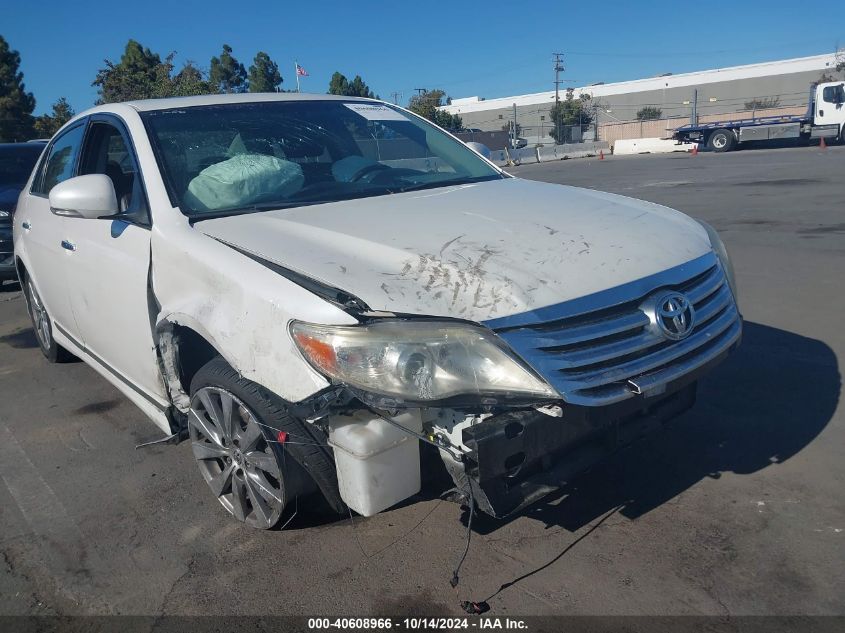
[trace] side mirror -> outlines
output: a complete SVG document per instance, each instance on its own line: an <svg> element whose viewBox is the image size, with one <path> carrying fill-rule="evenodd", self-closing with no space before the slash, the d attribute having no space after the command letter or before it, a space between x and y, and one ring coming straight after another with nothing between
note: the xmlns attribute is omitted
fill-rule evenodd
<svg viewBox="0 0 845 633"><path fill-rule="evenodd" d="M49 202L51 210L54 214L67 217L94 219L117 214L119 210L115 192L112 180L108 176L101 174L91 174L71 178L56 185L49 191Z"/></svg>

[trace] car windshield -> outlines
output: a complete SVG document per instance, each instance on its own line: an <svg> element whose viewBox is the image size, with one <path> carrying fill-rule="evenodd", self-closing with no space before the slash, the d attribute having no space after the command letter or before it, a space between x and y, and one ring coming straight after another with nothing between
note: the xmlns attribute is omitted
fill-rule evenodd
<svg viewBox="0 0 845 633"><path fill-rule="evenodd" d="M503 178L502 174L461 143L424 120L384 103L334 100L295 100L191 107L142 112L171 200L189 216L203 218L331 202Z"/></svg>
<svg viewBox="0 0 845 633"><path fill-rule="evenodd" d="M31 144L9 145L4 146L0 145L0 188L9 188L22 189L30 175L43 149L44 144L35 143Z"/></svg>

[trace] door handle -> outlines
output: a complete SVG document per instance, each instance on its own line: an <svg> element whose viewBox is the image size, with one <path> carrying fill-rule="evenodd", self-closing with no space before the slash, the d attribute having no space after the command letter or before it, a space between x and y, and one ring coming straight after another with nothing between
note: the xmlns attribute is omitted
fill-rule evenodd
<svg viewBox="0 0 845 633"><path fill-rule="evenodd" d="M62 240L61 243L62 248L63 248L70 251L75 251L76 249L76 245L67 240Z"/></svg>
<svg viewBox="0 0 845 633"><path fill-rule="evenodd" d="M28 231L31 229L31 225L30 222L26 221L23 221L21 225L23 229Z"/></svg>
<svg viewBox="0 0 845 633"><path fill-rule="evenodd" d="M819 110L819 117L824 116L824 110Z"/></svg>

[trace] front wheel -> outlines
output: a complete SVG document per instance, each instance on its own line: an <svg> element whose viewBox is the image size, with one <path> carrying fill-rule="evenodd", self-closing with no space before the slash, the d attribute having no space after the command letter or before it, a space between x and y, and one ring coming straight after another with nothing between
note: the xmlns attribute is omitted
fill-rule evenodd
<svg viewBox="0 0 845 633"><path fill-rule="evenodd" d="M736 137L732 131L725 129L718 129L709 135L707 145L710 150L718 153L730 151L736 146Z"/></svg>
<svg viewBox="0 0 845 633"><path fill-rule="evenodd" d="M290 417L274 396L258 385L244 378L221 358L217 357L201 368L191 382L191 406L188 425L193 454L203 478L222 506L237 520L259 529L269 529L278 524L288 505L296 508L303 505L294 500L316 491L314 476L328 468L334 475L334 463L303 423ZM283 437L290 437L291 446L280 444L279 431L284 431Z"/></svg>
<svg viewBox="0 0 845 633"><path fill-rule="evenodd" d="M256 528L267 529L276 525L287 503L289 495L281 474L281 467L263 433L255 414L230 391L210 386L198 389L192 398L189 429L193 452L202 476L222 506L238 520Z"/></svg>

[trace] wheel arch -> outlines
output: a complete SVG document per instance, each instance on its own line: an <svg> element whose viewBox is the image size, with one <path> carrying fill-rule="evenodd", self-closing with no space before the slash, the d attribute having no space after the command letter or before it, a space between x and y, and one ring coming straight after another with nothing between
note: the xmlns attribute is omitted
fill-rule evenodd
<svg viewBox="0 0 845 633"><path fill-rule="evenodd" d="M186 412L190 407L190 386L193 378L202 366L218 355L234 368L238 367L202 324L188 314L171 314L156 324L154 335L158 349L162 375L168 388L172 402L179 410Z"/></svg>
<svg viewBox="0 0 845 633"><path fill-rule="evenodd" d="M727 127L720 127L708 131L701 142L711 151L724 152L736 149L739 143L739 136L737 128ZM715 149L711 143L712 136L722 132L726 133L730 138L727 147L720 149Z"/></svg>
<svg viewBox="0 0 845 633"><path fill-rule="evenodd" d="M18 276L18 280L22 287L25 276L28 274L26 266L22 259L19 255L15 255L15 268Z"/></svg>

